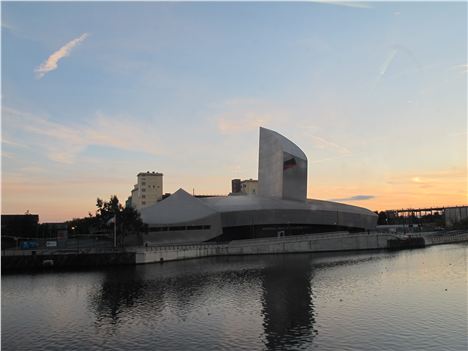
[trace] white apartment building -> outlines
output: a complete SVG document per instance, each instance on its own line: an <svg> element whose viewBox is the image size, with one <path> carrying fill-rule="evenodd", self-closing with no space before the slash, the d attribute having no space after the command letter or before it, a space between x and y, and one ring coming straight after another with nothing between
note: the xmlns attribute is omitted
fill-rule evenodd
<svg viewBox="0 0 468 351"><path fill-rule="evenodd" d="M241 190L240 188L241 193L248 194L256 195L258 191L258 180L250 179L246 180L242 180L240 183L240 184Z"/></svg>
<svg viewBox="0 0 468 351"><path fill-rule="evenodd" d="M162 199L163 189L163 174L155 172L142 172L137 175L137 184L135 184L130 197L129 202L133 208L139 210L143 208L154 204L158 201Z"/></svg>
<svg viewBox="0 0 468 351"><path fill-rule="evenodd" d="M239 179L232 179L231 184L232 188L231 195L256 195L258 192L258 180L250 179L243 180Z"/></svg>

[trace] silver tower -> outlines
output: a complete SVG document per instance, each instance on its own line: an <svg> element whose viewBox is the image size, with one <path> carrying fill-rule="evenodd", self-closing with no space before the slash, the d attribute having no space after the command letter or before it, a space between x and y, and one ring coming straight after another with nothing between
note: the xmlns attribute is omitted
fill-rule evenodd
<svg viewBox="0 0 468 351"><path fill-rule="evenodd" d="M307 197L307 158L303 151L296 145L285 137L274 131L260 127L259 155L258 182L259 187L258 194L265 197L274 197L291 200L302 201L306 201Z"/></svg>

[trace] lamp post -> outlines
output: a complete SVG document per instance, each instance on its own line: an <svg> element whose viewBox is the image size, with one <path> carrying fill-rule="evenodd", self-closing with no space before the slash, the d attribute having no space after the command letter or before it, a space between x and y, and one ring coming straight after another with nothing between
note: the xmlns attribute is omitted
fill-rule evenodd
<svg viewBox="0 0 468 351"><path fill-rule="evenodd" d="M73 226L71 228L71 237L75 237L75 241L76 240L75 233L75 228L77 227ZM68 242L68 238L69 240L68 234L65 242L65 247L67 248L69 247Z"/></svg>
<svg viewBox="0 0 468 351"><path fill-rule="evenodd" d="M116 214L114 217L114 222L113 220L114 224L114 250L116 247Z"/></svg>
<svg viewBox="0 0 468 351"><path fill-rule="evenodd" d="M75 231L76 227L74 226L71 227L71 228L73 235L74 239L75 238L77 250L77 253L79 253L79 240L78 236L77 236Z"/></svg>
<svg viewBox="0 0 468 351"><path fill-rule="evenodd" d="M106 225L110 225L112 222L114 226L113 235L113 248L115 249L117 245L116 240L116 220L117 216L115 212L114 215L111 219L109 219L106 224Z"/></svg>

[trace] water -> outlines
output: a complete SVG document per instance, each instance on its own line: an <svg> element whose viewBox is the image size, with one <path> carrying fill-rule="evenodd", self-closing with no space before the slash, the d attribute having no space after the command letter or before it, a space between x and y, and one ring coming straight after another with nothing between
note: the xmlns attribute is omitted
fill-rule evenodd
<svg viewBox="0 0 468 351"><path fill-rule="evenodd" d="M2 275L2 350L60 349L75 350L109 349L116 350L302 350L468 350L467 330L467 268L468 244L437 246L413 251L278 255L212 258L93 271L12 275Z"/></svg>

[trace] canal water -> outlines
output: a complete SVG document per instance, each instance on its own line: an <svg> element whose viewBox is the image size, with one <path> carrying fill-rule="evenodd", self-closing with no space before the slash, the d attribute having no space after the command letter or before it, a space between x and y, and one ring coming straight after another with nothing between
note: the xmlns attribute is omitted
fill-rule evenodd
<svg viewBox="0 0 468 351"><path fill-rule="evenodd" d="M369 252L221 257L108 269L95 271L2 275L1 350L223 350L468 350L467 330L467 272L468 244L453 244L422 249L393 252Z"/></svg>

